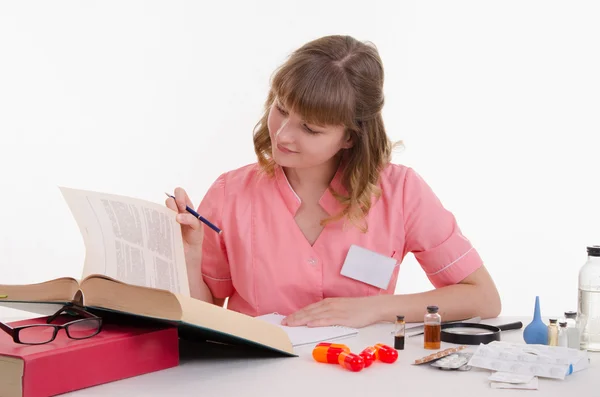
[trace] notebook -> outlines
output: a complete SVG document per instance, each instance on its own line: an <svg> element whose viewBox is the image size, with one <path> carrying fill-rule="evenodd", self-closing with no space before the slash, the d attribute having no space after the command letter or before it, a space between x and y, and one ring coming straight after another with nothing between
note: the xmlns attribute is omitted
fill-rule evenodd
<svg viewBox="0 0 600 397"><path fill-rule="evenodd" d="M312 344L337 339L354 336L358 334L358 329L348 327L340 326L308 327L306 326L297 326L291 327L281 325L281 321L286 317L277 313L272 313L256 317L256 318L276 325L285 330L294 347Z"/></svg>

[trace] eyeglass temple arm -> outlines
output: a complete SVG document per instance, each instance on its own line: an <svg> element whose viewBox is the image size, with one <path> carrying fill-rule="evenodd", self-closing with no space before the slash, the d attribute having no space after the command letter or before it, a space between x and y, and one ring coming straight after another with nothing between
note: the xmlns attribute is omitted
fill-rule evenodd
<svg viewBox="0 0 600 397"><path fill-rule="evenodd" d="M2 322L0 322L0 329L4 331L10 335L12 336L14 332L13 328L9 326L9 325Z"/></svg>
<svg viewBox="0 0 600 397"><path fill-rule="evenodd" d="M58 316L64 312L70 311L74 311L86 317L98 317L93 314L88 312L73 305L65 305L59 310L54 314L48 318L46 319L47 323L50 323L55 320Z"/></svg>

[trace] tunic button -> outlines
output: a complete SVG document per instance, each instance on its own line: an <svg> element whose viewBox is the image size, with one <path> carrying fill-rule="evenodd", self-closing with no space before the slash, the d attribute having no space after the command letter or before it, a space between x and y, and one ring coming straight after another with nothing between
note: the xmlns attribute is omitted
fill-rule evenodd
<svg viewBox="0 0 600 397"><path fill-rule="evenodd" d="M317 261L316 259L311 257L312 258L309 258L307 262L312 265L314 265L318 262Z"/></svg>

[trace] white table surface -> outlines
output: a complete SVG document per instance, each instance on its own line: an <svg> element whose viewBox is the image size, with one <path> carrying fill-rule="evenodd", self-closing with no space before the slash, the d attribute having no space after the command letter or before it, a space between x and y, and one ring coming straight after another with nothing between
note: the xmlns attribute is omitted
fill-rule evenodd
<svg viewBox="0 0 600 397"><path fill-rule="evenodd" d="M334 397L357 396L499 396L528 394L544 396L600 396L600 353L590 352L591 366L583 371L569 375L563 380L540 378L538 390L520 390L492 389L487 378L491 371L473 368L469 371L445 371L426 365L410 365L414 360L433 352L422 348L422 337L406 338L405 350L400 350L398 360L392 364L377 362L359 372L351 372L338 365L318 363L311 356L313 345L296 348L297 357L271 357L245 356L236 352L203 348L201 344L189 349L183 347L179 366L177 367L97 386L62 395L69 397L98 396L215 396L219 397L247 395L264 397L269 396L330 396ZM393 347L392 324L378 324L361 329L357 336L343 339L353 352L359 352L367 346L383 342ZM497 325L517 321L523 321L523 329L532 319L511 316L481 321L487 324ZM523 343L522 330L502 332L502 341ZM442 343L442 349L456 345ZM477 346L469 346L466 351L474 351Z"/></svg>

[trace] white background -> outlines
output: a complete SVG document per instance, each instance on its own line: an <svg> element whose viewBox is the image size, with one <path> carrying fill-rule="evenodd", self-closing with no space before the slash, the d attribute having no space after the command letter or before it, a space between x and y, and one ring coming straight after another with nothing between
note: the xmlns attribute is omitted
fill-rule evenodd
<svg viewBox="0 0 600 397"><path fill-rule="evenodd" d="M57 186L105 191L164 203L164 191L185 186L196 204L219 173L253 162L252 129L260 117L270 75L292 50L309 40L328 34L348 34L377 44L386 69L385 121L392 140L404 140L405 150L397 153L393 161L413 167L428 181L482 255L502 294L504 315L531 315L535 296L540 295L543 315L559 315L566 310L576 310L577 275L586 258L585 246L600 243L600 156L600 3L593 1L371 1L240 1L236 2L162 1L0 1L0 283L33 283L56 277L80 275L85 252L79 232ZM411 254L402 263L397 292L421 292L432 287Z"/></svg>

